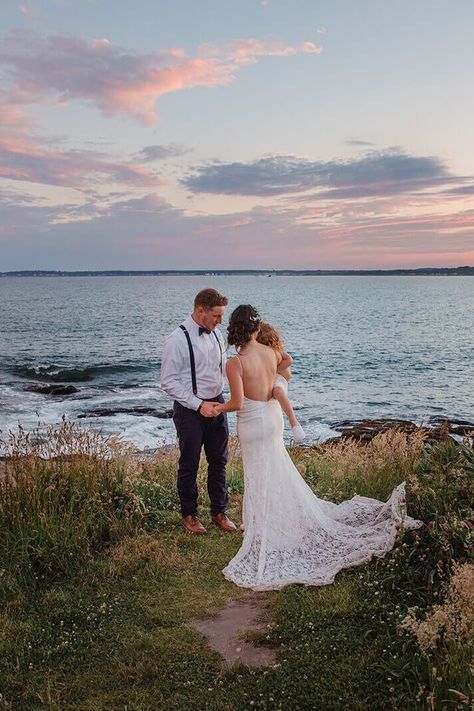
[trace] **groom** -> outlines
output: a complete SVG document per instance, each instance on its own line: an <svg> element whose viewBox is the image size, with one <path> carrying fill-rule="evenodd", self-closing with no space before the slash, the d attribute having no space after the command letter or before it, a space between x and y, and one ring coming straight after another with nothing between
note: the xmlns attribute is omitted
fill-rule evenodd
<svg viewBox="0 0 474 711"><path fill-rule="evenodd" d="M211 504L212 522L226 532L236 532L236 526L225 514L228 501L225 470L228 453L228 430L226 414L215 412L216 403L225 402L222 396L226 351L222 335L216 328L221 323L228 299L213 288L208 288L199 292L194 299L194 309L192 315L170 334L165 342L161 367L161 386L174 401L173 416L179 442L180 453L177 484L181 507L182 523L186 530L195 534L208 533L197 516L198 491L196 482L201 452L203 445L208 464L208 477L207 486Z"/></svg>

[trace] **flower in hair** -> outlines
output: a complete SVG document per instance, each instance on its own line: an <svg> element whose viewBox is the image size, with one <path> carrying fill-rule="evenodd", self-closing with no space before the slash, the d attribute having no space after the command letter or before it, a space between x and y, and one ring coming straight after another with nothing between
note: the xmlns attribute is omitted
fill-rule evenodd
<svg viewBox="0 0 474 711"><path fill-rule="evenodd" d="M252 308L252 312L249 318L253 323L257 323L261 321L261 318L259 313L257 309L253 307Z"/></svg>

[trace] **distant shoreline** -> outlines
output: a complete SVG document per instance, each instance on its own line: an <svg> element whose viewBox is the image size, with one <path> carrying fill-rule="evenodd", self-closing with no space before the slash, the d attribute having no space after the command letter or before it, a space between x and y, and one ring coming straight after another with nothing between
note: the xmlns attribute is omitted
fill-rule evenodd
<svg viewBox="0 0 474 711"><path fill-rule="evenodd" d="M462 266L450 268L430 268L375 270L288 270L280 269L276 270L248 269L234 270L230 269L204 270L96 270L74 271L52 270L25 270L0 272L0 277L84 277L107 276L115 277L132 276L245 276L250 275L271 277L272 276L474 276L474 266Z"/></svg>

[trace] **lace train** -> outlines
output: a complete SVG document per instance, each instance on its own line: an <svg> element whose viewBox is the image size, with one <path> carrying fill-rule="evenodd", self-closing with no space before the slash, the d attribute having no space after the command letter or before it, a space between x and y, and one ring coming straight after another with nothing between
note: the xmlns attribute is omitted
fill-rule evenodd
<svg viewBox="0 0 474 711"><path fill-rule="evenodd" d="M357 496L338 505L317 498L293 464L283 443L283 419L281 409L276 399L265 402L246 399L243 409L238 412L237 429L242 451L245 484L243 507L244 539L241 547L236 555L223 570L224 577L238 585L258 591L279 589L292 583L301 583L307 585L326 585L332 583L337 572L344 568L362 564L374 556L382 556L393 547L402 519L405 528L418 528L422 523L403 515L405 495L404 482L395 488L389 500L385 503L367 497Z"/></svg>

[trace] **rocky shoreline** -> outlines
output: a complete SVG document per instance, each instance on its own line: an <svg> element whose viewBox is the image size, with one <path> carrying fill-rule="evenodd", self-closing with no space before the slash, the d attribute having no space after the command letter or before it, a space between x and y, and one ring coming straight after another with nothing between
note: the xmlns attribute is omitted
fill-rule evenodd
<svg viewBox="0 0 474 711"><path fill-rule="evenodd" d="M319 444L299 445L293 446L323 447L346 439L350 439L362 443L368 443L378 435L395 429L411 435L421 431L425 435L426 441L431 443L447 438L456 439L466 438L474 444L474 422L434 417L429 420L429 425L418 425L408 420L392 418L356 420L349 420L333 423L332 428L340 432L339 436L330 438ZM172 417L172 410L160 411L145 407L138 407L134 408L122 408L97 410L78 415L78 418L109 416L124 413L138 415L149 415L163 419ZM153 449L136 450L134 455L137 459L150 460L157 458L160 454L172 452L175 445L165 444ZM0 477L4 475L6 457L0 457Z"/></svg>
<svg viewBox="0 0 474 711"><path fill-rule="evenodd" d="M135 407L97 408L77 415L78 419L90 418L109 417L119 414L124 414L138 416L143 416L145 415L162 419L170 419L173 415L173 410L157 410L156 408L144 406L137 406Z"/></svg>
<svg viewBox="0 0 474 711"><path fill-rule="evenodd" d="M396 428L409 435L421 431L425 434L427 441L438 441L448 436L467 437L474 438L474 423L461 420L450 420L438 417L431 417L426 425L418 425L409 420L385 418L372 420L368 419L356 421L343 421L332 424L333 429L341 432L340 437L334 437L323 444L349 438L361 442L369 442L377 435Z"/></svg>

